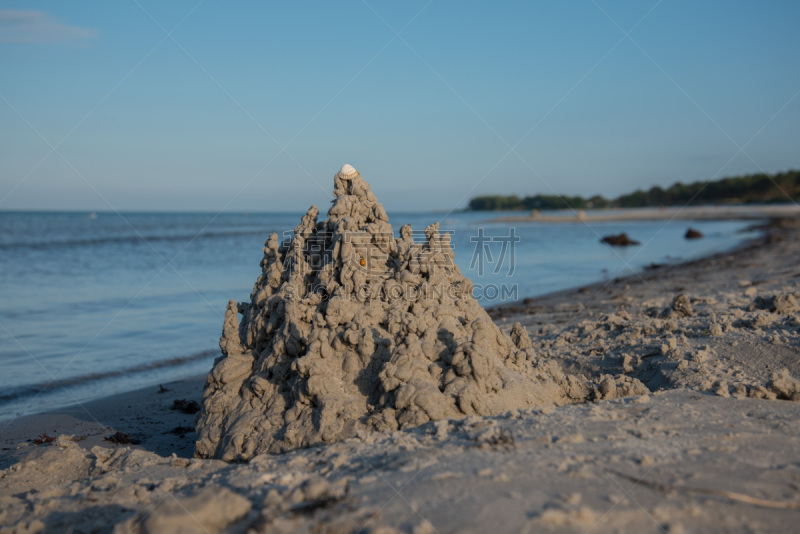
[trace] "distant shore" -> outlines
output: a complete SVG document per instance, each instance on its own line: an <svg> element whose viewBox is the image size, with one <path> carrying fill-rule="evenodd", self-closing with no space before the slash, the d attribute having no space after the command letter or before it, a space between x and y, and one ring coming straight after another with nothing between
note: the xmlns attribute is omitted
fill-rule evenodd
<svg viewBox="0 0 800 534"><path fill-rule="evenodd" d="M669 220L760 220L770 218L800 218L800 205L751 205L729 206L703 206L648 208L627 208L603 210L576 210L571 214L553 215L535 210L516 216L506 216L489 219L488 222L549 223L606 222Z"/></svg>

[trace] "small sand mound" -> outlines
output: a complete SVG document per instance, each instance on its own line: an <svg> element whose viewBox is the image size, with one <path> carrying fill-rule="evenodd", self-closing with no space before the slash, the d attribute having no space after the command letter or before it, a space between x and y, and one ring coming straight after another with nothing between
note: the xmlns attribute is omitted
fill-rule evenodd
<svg viewBox="0 0 800 534"><path fill-rule="evenodd" d="M325 221L317 222L318 209L313 205L295 229L293 237L279 245L276 233L265 243L262 272L253 289L250 304L229 302L220 343L222 354L209 374L197 427L196 456L242 461L262 452L276 453L351 437L359 430L399 430L443 418L497 414L508 410L585 401L595 395L591 383L563 373L555 363L538 360L525 329L516 324L511 336L502 333L472 295L472 284L455 265L449 237L434 224L426 228L424 242L414 242L410 225L403 226L396 239L385 211L358 172L347 164L335 177L335 198Z"/></svg>

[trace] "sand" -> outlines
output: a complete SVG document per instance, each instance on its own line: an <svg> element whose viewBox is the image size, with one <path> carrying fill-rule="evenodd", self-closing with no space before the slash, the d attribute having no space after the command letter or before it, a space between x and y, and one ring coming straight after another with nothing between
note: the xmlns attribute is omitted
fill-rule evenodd
<svg viewBox="0 0 800 534"><path fill-rule="evenodd" d="M229 302L220 343L221 353L209 375L197 428L196 456L242 462L262 453L280 453L315 445L330 444L366 431L407 429L432 421L476 415L494 415L516 409L581 403L597 397L610 398L648 392L638 380L618 373L601 377L602 384L584 376L565 374L556 360L537 357L526 329L515 323L509 335L501 331L473 296L471 282L463 276L454 261L448 233L440 234L437 222L425 228L423 243L414 242L411 225L402 226L397 239L384 209L358 171L346 164L334 178L334 199L325 220L319 221L319 209L312 205L290 238L280 245L276 233L265 242L261 273L247 302Z"/></svg>
<svg viewBox="0 0 800 534"><path fill-rule="evenodd" d="M79 407L16 420L1 432L0 523L4 532L486 532L768 532L796 530L800 515L800 402L800 359L800 223L793 219L766 225L761 238L732 252L488 310L498 327L509 334L517 321L527 328L536 357L560 362L563 372L597 382L600 396L588 403L518 409L495 415L448 418L401 430L376 432L363 429L333 443L276 454L259 454L243 464L191 457L195 433L170 434L169 429L189 425L195 416L171 410L176 400L201 401L202 379L163 385L171 391L160 394L158 386ZM603 378L617 374L639 380L651 390L645 395L616 398L616 382ZM142 443L126 446L102 440L120 430ZM57 440L33 444L45 432Z"/></svg>
<svg viewBox="0 0 800 534"><path fill-rule="evenodd" d="M793 218L800 217L800 206L796 204L750 205L689 206L683 207L639 208L599 210L574 210L570 215L551 214L537 210L515 216L493 217L490 222L523 223L537 223L620 222L666 220L762 220L766 218Z"/></svg>
<svg viewBox="0 0 800 534"><path fill-rule="evenodd" d="M796 247L798 219L783 219L762 226L765 235L732 253L726 253L672 267L650 269L627 278L614 280L490 310L491 314L504 329L517 322L526 326L536 341L533 346L544 357L553 356L563 363L565 370L593 375L620 370L629 376L638 378L653 391L682 388L740 397L798 399L796 378L800 376L800 305L800 264Z"/></svg>

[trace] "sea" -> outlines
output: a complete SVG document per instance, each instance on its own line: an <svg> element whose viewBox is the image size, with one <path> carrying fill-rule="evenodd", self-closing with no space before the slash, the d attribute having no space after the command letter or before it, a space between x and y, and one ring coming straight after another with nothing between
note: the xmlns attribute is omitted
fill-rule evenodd
<svg viewBox="0 0 800 534"><path fill-rule="evenodd" d="M302 213L176 213L0 212L0 420L80 403L118 393L207 373L219 353L218 342L228 300L247 301L260 271L263 243L272 231L285 238L299 222ZM631 274L651 264L676 263L731 249L754 235L749 228L753 221L674 221L581 223L497 223L490 220L507 214L500 212L388 213L396 234L402 224L412 224L415 239L422 240L424 227L439 221L441 231L450 233L456 261L462 273L473 281L476 298L487 307ZM600 243L601 236L622 232L641 242L639 246L619 248ZM703 239L687 240L683 237L689 225L705 234Z"/></svg>

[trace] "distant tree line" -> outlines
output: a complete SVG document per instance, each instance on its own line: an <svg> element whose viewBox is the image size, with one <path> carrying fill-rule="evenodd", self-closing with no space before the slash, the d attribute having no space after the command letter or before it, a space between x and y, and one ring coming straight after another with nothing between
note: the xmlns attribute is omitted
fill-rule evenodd
<svg viewBox="0 0 800 534"><path fill-rule="evenodd" d="M609 200L599 195L586 198L580 196L538 195L521 197L517 195L506 196L494 195L474 197L470 201L467 209L475 211L502 210L538 210L647 207L677 205L772 203L788 202L790 198L800 202L800 171L792 170L771 175L764 173L725 178L710 182L696 182L689 184L678 182L665 189L655 186L647 191L639 190Z"/></svg>

